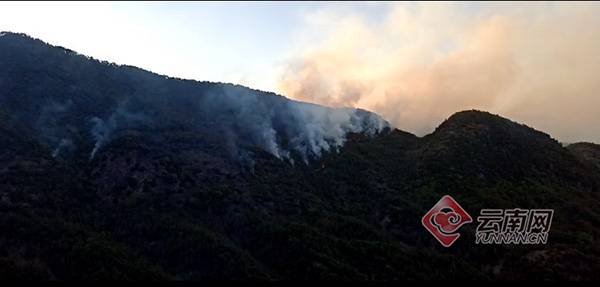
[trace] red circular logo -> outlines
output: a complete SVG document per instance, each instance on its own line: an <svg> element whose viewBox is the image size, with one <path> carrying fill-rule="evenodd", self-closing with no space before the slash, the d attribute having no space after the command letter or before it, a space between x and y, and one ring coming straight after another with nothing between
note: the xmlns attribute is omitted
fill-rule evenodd
<svg viewBox="0 0 600 287"><path fill-rule="evenodd" d="M457 231L464 224L472 222L471 216L449 195L445 195L435 204L431 210L429 210L422 219L422 225L445 247L449 247L461 236Z"/></svg>

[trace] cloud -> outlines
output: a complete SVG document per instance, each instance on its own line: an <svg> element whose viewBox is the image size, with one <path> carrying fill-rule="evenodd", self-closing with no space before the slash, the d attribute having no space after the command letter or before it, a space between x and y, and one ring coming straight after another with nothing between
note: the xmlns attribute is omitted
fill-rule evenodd
<svg viewBox="0 0 600 287"><path fill-rule="evenodd" d="M307 16L305 35L319 35L304 41L302 50L291 57L285 70L281 75L277 88L280 93L295 99L332 106L360 107L379 113L396 127L422 135L432 131L434 127L453 113L462 110L476 108L498 113L550 133L560 140L570 142L584 140L600 142L600 82L596 78L600 70L600 3L517 3L473 4L438 3L408 4L393 4L381 20L375 21L360 12L338 14L334 9L322 10Z"/></svg>

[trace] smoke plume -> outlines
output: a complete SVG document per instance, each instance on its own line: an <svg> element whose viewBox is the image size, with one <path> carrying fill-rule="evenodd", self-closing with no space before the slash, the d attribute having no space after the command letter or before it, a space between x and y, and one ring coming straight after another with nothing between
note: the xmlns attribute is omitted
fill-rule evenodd
<svg viewBox="0 0 600 287"><path fill-rule="evenodd" d="M39 133L44 143L54 147L51 155L55 158L64 153L70 153L75 149L71 138L72 136L67 118L73 103L70 99L64 103L61 103L57 101L51 101L42 107L34 127Z"/></svg>
<svg viewBox="0 0 600 287"><path fill-rule="evenodd" d="M293 153L297 154L301 160L306 163L310 160L320 157L323 152L334 152L344 144L348 133L362 133L371 137L390 125L378 115L368 112L350 108L342 108L334 109L316 105L294 101L275 95L239 87L228 86L216 93L210 93L203 96L199 106L199 120L209 132L222 135L231 152L242 158L252 158L247 153L247 147L258 147L281 159L286 159L293 163Z"/></svg>
<svg viewBox="0 0 600 287"><path fill-rule="evenodd" d="M152 121L143 114L129 111L127 107L128 102L121 102L105 121L98 117L92 117L90 121L92 122L91 134L95 142L93 149L90 154L90 160L94 159L95 156L98 151L113 138L115 132L118 128L123 129L140 127L148 124Z"/></svg>
<svg viewBox="0 0 600 287"><path fill-rule="evenodd" d="M569 142L585 140L600 142L600 83L597 79L600 69L600 3L512 3L476 4L468 10L456 3L424 3L420 4L396 4L381 21L374 21L358 13L352 14L326 10L310 16L308 33L323 36L291 59L279 82L278 91L292 98L330 106L359 107L379 113L396 127L422 135L431 131L442 121L455 112L473 108L495 112L548 132L560 140Z"/></svg>
<svg viewBox="0 0 600 287"><path fill-rule="evenodd" d="M52 157L55 158L56 158L65 152L72 152L74 148L74 145L71 139L69 139L63 138L59 143L52 153Z"/></svg>

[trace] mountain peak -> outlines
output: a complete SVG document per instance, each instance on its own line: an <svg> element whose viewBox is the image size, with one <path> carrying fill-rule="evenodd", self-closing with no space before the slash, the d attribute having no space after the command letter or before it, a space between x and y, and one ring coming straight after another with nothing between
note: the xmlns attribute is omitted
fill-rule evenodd
<svg viewBox="0 0 600 287"><path fill-rule="evenodd" d="M534 129L526 125L512 121L499 115L488 112L473 109L457 112L441 123L430 136L455 136L459 135L464 136L507 137L517 140L521 138L537 139L554 144L559 144L556 140L552 139L550 135Z"/></svg>
<svg viewBox="0 0 600 287"><path fill-rule="evenodd" d="M8 31L1 31L0 33L0 37L4 38L5 39L20 39L35 40L37 41L44 42L40 40L30 36L24 33L20 33Z"/></svg>
<svg viewBox="0 0 600 287"><path fill-rule="evenodd" d="M571 262L600 263L598 240L600 173L592 165L583 163L547 135L492 113L474 110L458 112L442 123L433 133L423 138L387 127L386 121L371 112L349 108L332 108L290 100L277 95L230 84L199 82L170 78L131 67L107 64L48 44L23 34L3 32L0 42L0 264L0 279L15 277L64 279L141 279L166 278L195 280L310 279L390 280L405 279L465 279L598 278L596 265L585 268ZM444 194L452 195L472 213L481 208L553 208L556 219L548 245L528 248L498 248L493 250L476 247L472 233L464 236L453 251L442 250L418 220ZM598 145L572 145L587 162L600 158Z"/></svg>
<svg viewBox="0 0 600 287"><path fill-rule="evenodd" d="M443 128L454 126L474 125L475 124L488 125L501 123L512 122L510 120L499 115L495 114L486 111L471 109L473 110L466 110L457 112L453 114L447 119L441 123L438 129Z"/></svg>
<svg viewBox="0 0 600 287"><path fill-rule="evenodd" d="M347 135L351 133L377 134L389 124L377 115L364 110L341 108L332 108L290 100L281 96L231 84L189 81L167 77L139 69L96 60L61 47L51 45L23 34L9 33L4 36L12 39L0 41L0 109L11 115L15 122L22 123L33 133L29 134L61 155L65 143L69 143L68 158L83 157L83 151L88 150L90 159L111 141L132 131L142 131L146 137L160 137L188 132L205 134L204 139L217 138L221 141L221 147L229 152L233 159L249 158L255 148L266 151L278 158L306 162L320 157L322 153L337 150L345 143ZM166 131L159 135L158 130Z"/></svg>
<svg viewBox="0 0 600 287"><path fill-rule="evenodd" d="M568 145L567 148L570 151L580 160L584 163L589 165L594 166L600 171L600 145L592 143L586 142L581 142Z"/></svg>
<svg viewBox="0 0 600 287"><path fill-rule="evenodd" d="M19 33L8 31L0 31L0 35L3 36L10 35L8 36L14 35L19 36L30 37L27 34L23 33Z"/></svg>
<svg viewBox="0 0 600 287"><path fill-rule="evenodd" d="M40 53L53 51L55 53L63 53L71 54L75 51L59 46L52 45L40 39L36 38L24 33L20 33L7 31L2 31L0 34L0 44L2 44L3 53L12 53L10 54L27 52L28 53ZM49 55L43 55L47 57Z"/></svg>

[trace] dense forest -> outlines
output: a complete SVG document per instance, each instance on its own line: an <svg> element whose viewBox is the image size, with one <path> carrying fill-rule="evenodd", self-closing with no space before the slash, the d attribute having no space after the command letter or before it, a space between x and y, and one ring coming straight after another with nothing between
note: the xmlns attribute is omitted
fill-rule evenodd
<svg viewBox="0 0 600 287"><path fill-rule="evenodd" d="M99 61L61 47L55 47L22 34L0 32L0 279L110 279L249 280L312 279L389 280L422 279L600 279L600 146L592 143L561 144L549 135L497 115L475 110L457 112L442 123L434 132L421 138L393 128L377 115L363 110L329 108L290 100L278 95L231 84L202 82L167 77L136 68ZM445 194L451 195L473 216L482 208L553 208L554 218L547 245L475 245L475 223L461 227L461 237L451 248L444 248L421 226L421 217Z"/></svg>

